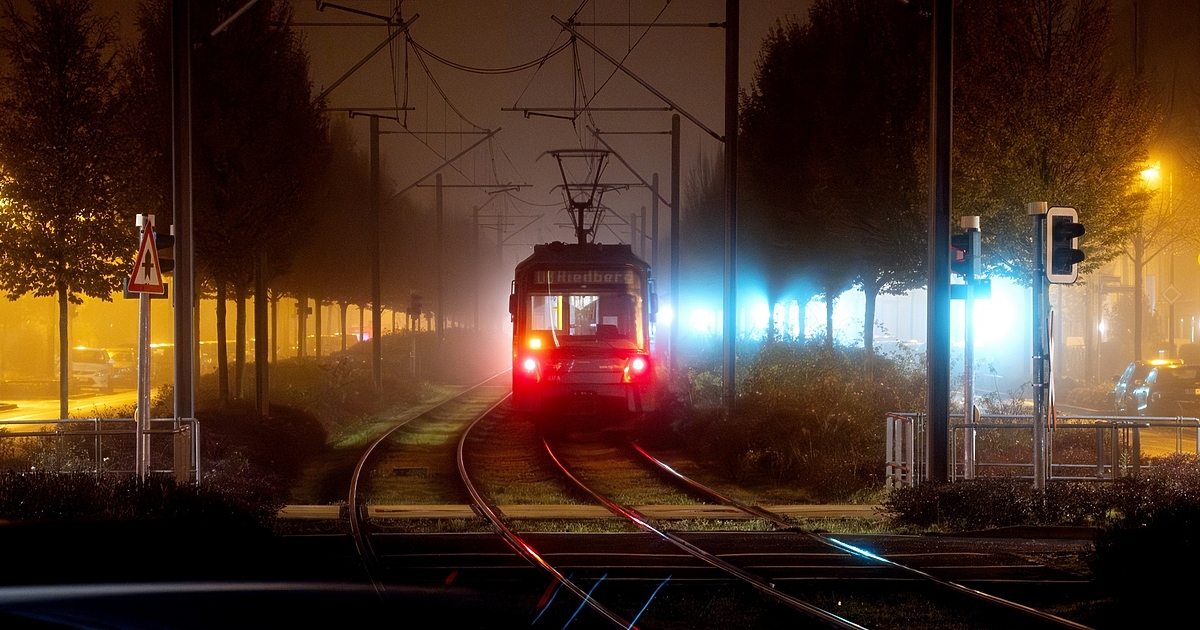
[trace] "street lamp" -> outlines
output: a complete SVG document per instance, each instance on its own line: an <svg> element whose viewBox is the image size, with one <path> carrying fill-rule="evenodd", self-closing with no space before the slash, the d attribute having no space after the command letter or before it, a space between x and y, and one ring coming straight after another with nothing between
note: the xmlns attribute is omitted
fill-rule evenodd
<svg viewBox="0 0 1200 630"><path fill-rule="evenodd" d="M1161 186L1161 163L1156 161L1153 165L1141 171L1141 176L1147 188L1151 190L1158 190Z"/></svg>

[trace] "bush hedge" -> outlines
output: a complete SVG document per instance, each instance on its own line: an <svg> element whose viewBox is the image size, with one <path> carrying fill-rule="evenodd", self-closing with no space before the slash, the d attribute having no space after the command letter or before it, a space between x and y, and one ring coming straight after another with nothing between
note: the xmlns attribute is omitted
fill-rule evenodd
<svg viewBox="0 0 1200 630"><path fill-rule="evenodd" d="M690 370L685 413L680 413L675 425L682 438L704 458L717 462L734 479L757 477L804 486L819 501L847 500L882 487L884 464L884 418L888 412L921 408L924 395L924 374L916 363L885 356L871 355L862 350L795 342L771 342L742 358L735 413L727 418L713 405L721 399L713 394L721 379L711 370Z"/></svg>

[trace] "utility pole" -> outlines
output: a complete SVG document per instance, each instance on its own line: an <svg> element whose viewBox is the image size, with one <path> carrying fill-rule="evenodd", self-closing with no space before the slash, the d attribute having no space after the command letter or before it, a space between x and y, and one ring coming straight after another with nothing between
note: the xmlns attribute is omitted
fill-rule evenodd
<svg viewBox="0 0 1200 630"><path fill-rule="evenodd" d="M726 206L725 229L724 328L723 341L723 411L726 417L733 415L736 391L736 345L737 323L736 268L737 216L738 78L739 36L739 0L726 0L726 13L724 130L725 146L725 198Z"/></svg>
<svg viewBox="0 0 1200 630"><path fill-rule="evenodd" d="M927 425L926 429L927 479L934 483L949 482L948 433L949 428L950 322L950 253L951 181L952 41L952 0L935 0L933 18L933 41L931 63L931 171L932 179L928 230L927 349Z"/></svg>
<svg viewBox="0 0 1200 630"><path fill-rule="evenodd" d="M1045 240L1047 202L1029 202L1027 206L1027 212L1031 219L1031 229L1033 240L1033 261L1031 273L1032 301L1032 345L1031 349L1033 373L1032 385L1034 398L1033 409L1033 485L1035 489L1043 489L1046 483L1047 403L1049 384L1049 334L1047 329L1048 303L1048 285L1045 266Z"/></svg>
<svg viewBox="0 0 1200 630"><path fill-rule="evenodd" d="M370 127L369 202L368 223L371 236L371 289L372 311L372 337L371 341L372 357L373 382L376 393L382 391L382 382L381 277L381 229L379 194L380 165L379 160L379 116L369 115Z"/></svg>
<svg viewBox="0 0 1200 630"><path fill-rule="evenodd" d="M442 174L438 172L435 179L436 193L436 229L437 247L436 264L437 268L436 272L437 292L436 296L437 308L436 318L437 338L439 345L445 340L445 318L443 280L444 230L444 212Z"/></svg>
<svg viewBox="0 0 1200 630"><path fill-rule="evenodd" d="M195 418L195 287L192 203L192 161L191 64L191 20L189 0L172 0L172 85L173 205L175 279L174 356L174 427L177 431L182 420ZM199 483L199 466L193 481ZM197 448L193 435L193 454Z"/></svg>
<svg viewBox="0 0 1200 630"><path fill-rule="evenodd" d="M681 235L680 218L680 117L677 113L672 116L671 137L672 170L671 175L670 242L670 301L673 320L669 332L669 369L673 380L679 374L678 367L679 332L681 317L679 300Z"/></svg>

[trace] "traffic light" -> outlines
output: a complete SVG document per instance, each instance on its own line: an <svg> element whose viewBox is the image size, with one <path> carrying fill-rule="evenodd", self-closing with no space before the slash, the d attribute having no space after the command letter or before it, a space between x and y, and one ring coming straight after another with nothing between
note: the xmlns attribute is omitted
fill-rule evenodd
<svg viewBox="0 0 1200 630"><path fill-rule="evenodd" d="M173 252L169 251L173 248L174 238L173 234L167 234L161 233L156 230L154 234L155 247L158 253L160 269L162 273L172 272L174 268L173 256Z"/></svg>
<svg viewBox="0 0 1200 630"><path fill-rule="evenodd" d="M979 278L981 271L980 258L981 234L978 229L967 229L964 233L951 235L951 269L953 273L963 276L968 281L973 281Z"/></svg>
<svg viewBox="0 0 1200 630"><path fill-rule="evenodd" d="M1078 248L1078 240L1085 232L1084 226L1078 222L1076 209L1068 207L1051 207L1046 214L1045 237L1045 266L1047 279L1052 283L1069 284L1074 283L1077 279L1079 263L1086 259L1084 252Z"/></svg>

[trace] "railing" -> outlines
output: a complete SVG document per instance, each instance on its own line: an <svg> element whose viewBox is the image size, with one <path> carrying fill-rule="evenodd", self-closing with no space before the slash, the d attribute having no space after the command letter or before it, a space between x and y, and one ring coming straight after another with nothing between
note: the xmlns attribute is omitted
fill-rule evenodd
<svg viewBox="0 0 1200 630"><path fill-rule="evenodd" d="M46 470L78 472L92 472L96 474L136 474L136 421L129 418L71 418L65 419L0 420L0 467L17 470ZM199 424L194 418L160 418L150 420L150 428L143 432L149 442L149 465L146 472L153 474L172 474L178 482L200 482Z"/></svg>
<svg viewBox="0 0 1200 630"><path fill-rule="evenodd" d="M1142 448L1144 439L1173 434L1173 453L1200 453L1200 420L1195 417L1143 417L1084 415L1057 415L1055 424L1047 434L1047 478L1051 480L1103 480L1138 474L1148 468ZM962 414L952 414L948 444L951 480L979 477L1033 478L1033 415L982 414L976 423L965 423ZM889 413L886 417L886 450L885 483L888 488L918 485L927 473L927 431L925 413ZM967 461L967 453L974 453L973 461ZM1093 434L1081 438L1081 431Z"/></svg>

